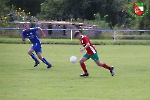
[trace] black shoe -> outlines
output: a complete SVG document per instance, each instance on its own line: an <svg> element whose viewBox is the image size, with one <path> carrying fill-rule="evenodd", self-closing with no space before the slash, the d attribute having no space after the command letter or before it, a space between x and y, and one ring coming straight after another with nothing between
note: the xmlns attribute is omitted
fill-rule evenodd
<svg viewBox="0 0 150 100"><path fill-rule="evenodd" d="M51 63L48 67L47 65L47 68L51 68L52 67Z"/></svg>
<svg viewBox="0 0 150 100"><path fill-rule="evenodd" d="M112 66L110 70L111 75L114 76L114 67Z"/></svg>
<svg viewBox="0 0 150 100"><path fill-rule="evenodd" d="M85 74L80 74L81 77L86 77L90 75L87 73L83 73Z"/></svg>
<svg viewBox="0 0 150 100"><path fill-rule="evenodd" d="M35 62L35 63L34 67L39 66L37 65L41 62Z"/></svg>

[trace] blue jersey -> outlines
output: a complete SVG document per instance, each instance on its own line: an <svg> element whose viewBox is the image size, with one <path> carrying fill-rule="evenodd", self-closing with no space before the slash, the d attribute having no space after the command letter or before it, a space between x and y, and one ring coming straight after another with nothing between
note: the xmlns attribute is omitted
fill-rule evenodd
<svg viewBox="0 0 150 100"><path fill-rule="evenodd" d="M38 37L36 32L38 29L38 27L34 27L36 28L31 28L27 31L28 30L23 30L22 35L24 39L27 38L34 44L38 43L42 44L41 43Z"/></svg>

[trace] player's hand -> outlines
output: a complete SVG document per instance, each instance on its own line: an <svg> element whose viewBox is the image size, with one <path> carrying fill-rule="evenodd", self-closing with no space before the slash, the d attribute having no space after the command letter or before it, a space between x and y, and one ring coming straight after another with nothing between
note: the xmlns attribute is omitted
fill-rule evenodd
<svg viewBox="0 0 150 100"><path fill-rule="evenodd" d="M83 52L84 50L84 48L80 48L80 52Z"/></svg>
<svg viewBox="0 0 150 100"><path fill-rule="evenodd" d="M26 44L26 41L21 42L24 44Z"/></svg>
<svg viewBox="0 0 150 100"><path fill-rule="evenodd" d="M46 35L44 34L41 36L44 38L46 38Z"/></svg>

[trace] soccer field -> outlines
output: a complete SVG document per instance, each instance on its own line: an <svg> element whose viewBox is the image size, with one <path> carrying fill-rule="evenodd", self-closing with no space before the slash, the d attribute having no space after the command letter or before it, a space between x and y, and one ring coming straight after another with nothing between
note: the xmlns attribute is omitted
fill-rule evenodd
<svg viewBox="0 0 150 100"><path fill-rule="evenodd" d="M113 65L115 69L115 76L111 76L108 70L102 68L97 66L92 60L88 60L86 63L90 76L85 78L79 76L82 72L82 71L78 63L73 64L69 62L69 58L74 55L79 59L84 53L79 52L80 45L43 45L43 55L46 59L52 63L53 67L47 70L46 66L41 61L40 65L35 68L33 67L34 63L30 56L28 56L27 52L31 45L29 44L0 44L0 54L1 58L0 63L0 100L150 100L150 91L149 87L150 83L150 75L149 77L150 69L150 58L149 60L150 54L150 46L142 45L123 45L125 46L119 45L110 45L96 46L101 61L106 63L109 65Z"/></svg>

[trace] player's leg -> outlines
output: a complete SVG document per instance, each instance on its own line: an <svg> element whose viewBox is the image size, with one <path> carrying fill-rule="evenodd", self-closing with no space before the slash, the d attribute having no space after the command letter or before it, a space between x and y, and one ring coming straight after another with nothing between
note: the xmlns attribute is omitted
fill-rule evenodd
<svg viewBox="0 0 150 100"><path fill-rule="evenodd" d="M47 68L50 68L52 66L43 56L42 58L42 53L41 52L37 52L37 55L40 60L47 65Z"/></svg>
<svg viewBox="0 0 150 100"><path fill-rule="evenodd" d="M79 76L88 76L89 75L85 64L84 62L89 59L89 56L86 54L84 54L84 56L80 58L79 62L83 71L85 72Z"/></svg>
<svg viewBox="0 0 150 100"><path fill-rule="evenodd" d="M38 57L41 61L47 65L47 68L50 68L52 66L42 55L42 51L41 44L37 44L35 50L36 53Z"/></svg>
<svg viewBox="0 0 150 100"><path fill-rule="evenodd" d="M107 63L100 62L100 60L98 60L94 62L97 64L97 65L109 70L110 70L111 75L114 76L114 67L113 66L111 67L106 64Z"/></svg>
<svg viewBox="0 0 150 100"><path fill-rule="evenodd" d="M101 60L98 60L94 62L97 64L97 65L109 70L112 68L106 64L102 62L99 61Z"/></svg>
<svg viewBox="0 0 150 100"><path fill-rule="evenodd" d="M111 75L113 76L114 74L114 68L107 65L106 63L100 62L99 58L98 53L96 53L91 56L91 57L95 62L97 65L109 70L110 70Z"/></svg>
<svg viewBox="0 0 150 100"><path fill-rule="evenodd" d="M38 59L36 57L33 52L35 51L32 49L33 48L35 47L31 47L32 48L27 51L29 52L28 53L32 58L35 62L34 68L35 67L39 64L39 63Z"/></svg>

